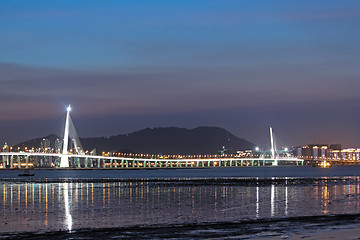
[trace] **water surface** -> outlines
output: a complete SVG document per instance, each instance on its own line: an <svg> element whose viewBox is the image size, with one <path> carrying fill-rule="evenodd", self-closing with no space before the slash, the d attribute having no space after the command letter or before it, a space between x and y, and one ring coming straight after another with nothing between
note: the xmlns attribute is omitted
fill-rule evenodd
<svg viewBox="0 0 360 240"><path fill-rule="evenodd" d="M299 217L325 216L351 214L358 214L360 210L360 191L359 166L343 167L325 169L306 167L268 167L161 170L91 170L87 171L65 170L37 170L34 177L24 178L17 177L18 171L8 170L0 171L0 209L1 219L0 230L3 234L25 232L72 231L82 229L98 229L166 226L223 223L240 223L246 221L261 221L271 219L288 219Z"/></svg>

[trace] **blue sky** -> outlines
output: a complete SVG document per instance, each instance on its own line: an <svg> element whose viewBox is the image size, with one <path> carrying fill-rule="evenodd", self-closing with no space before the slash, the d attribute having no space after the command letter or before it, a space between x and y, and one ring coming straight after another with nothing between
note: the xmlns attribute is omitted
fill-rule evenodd
<svg viewBox="0 0 360 240"><path fill-rule="evenodd" d="M202 125L220 126L259 145L268 145L268 128L271 124L285 145L297 145L317 142L332 143L342 143L348 146L359 146L360 138L358 123L359 116L360 60L360 1L239 1L202 1L24 1L8 1L2 0L0 6L0 109L0 139L12 143L34 137L43 137L63 115L66 104L74 105L73 117L81 136L105 136L129 132L147 127L174 126L193 128Z"/></svg>

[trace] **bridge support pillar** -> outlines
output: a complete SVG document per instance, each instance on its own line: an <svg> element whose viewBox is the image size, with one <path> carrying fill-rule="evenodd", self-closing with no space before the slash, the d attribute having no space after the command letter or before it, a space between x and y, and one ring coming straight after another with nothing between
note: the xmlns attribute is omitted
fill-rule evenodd
<svg viewBox="0 0 360 240"><path fill-rule="evenodd" d="M9 156L2 156L3 167L6 168L8 167L9 163Z"/></svg>
<svg viewBox="0 0 360 240"><path fill-rule="evenodd" d="M28 159L29 161L29 156L25 156L26 162L25 168L27 168L25 169L29 168L29 164L28 166L29 162Z"/></svg>
<svg viewBox="0 0 360 240"><path fill-rule="evenodd" d="M21 166L21 158L18 154L17 159L18 167L20 170Z"/></svg>
<svg viewBox="0 0 360 240"><path fill-rule="evenodd" d="M97 166L98 165L97 167L100 168L100 165L101 161L99 157L98 162Z"/></svg>
<svg viewBox="0 0 360 240"><path fill-rule="evenodd" d="M12 170L14 166L13 165L13 160L14 156L12 154L10 157L10 167Z"/></svg>
<svg viewBox="0 0 360 240"><path fill-rule="evenodd" d="M110 168L114 167L113 166L113 159L110 159Z"/></svg>
<svg viewBox="0 0 360 240"><path fill-rule="evenodd" d="M117 160L115 160L115 168L117 168L118 167Z"/></svg>

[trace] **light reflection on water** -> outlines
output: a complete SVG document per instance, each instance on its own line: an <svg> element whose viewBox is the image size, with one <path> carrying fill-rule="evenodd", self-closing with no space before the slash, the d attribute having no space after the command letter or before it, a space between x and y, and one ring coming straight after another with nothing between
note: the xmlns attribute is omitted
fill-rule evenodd
<svg viewBox="0 0 360 240"><path fill-rule="evenodd" d="M66 231L67 229L70 233L72 229L72 217L70 213L70 206L71 202L69 200L69 184L71 183L62 183L64 199L65 213ZM75 203L77 203L77 194L76 194L76 198ZM76 189L76 193L77 193L77 187ZM71 186L70 187L71 189Z"/></svg>
<svg viewBox="0 0 360 240"><path fill-rule="evenodd" d="M240 221L246 219L258 219L275 217L304 216L327 214L358 213L360 197L359 177L351 181L343 180L339 181L329 180L300 185L296 184L277 184L273 183L263 185L189 184L146 182L123 182L119 181L107 182L38 182L34 183L10 181L0 182L0 196L2 221L0 232L44 231L57 230L64 230L71 231L75 229L84 228L122 227L127 226L161 224L175 224L199 222L228 221Z"/></svg>

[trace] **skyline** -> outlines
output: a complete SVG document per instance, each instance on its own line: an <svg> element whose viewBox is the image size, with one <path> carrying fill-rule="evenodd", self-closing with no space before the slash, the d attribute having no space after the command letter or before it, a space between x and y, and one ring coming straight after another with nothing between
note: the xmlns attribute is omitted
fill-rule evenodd
<svg viewBox="0 0 360 240"><path fill-rule="evenodd" d="M80 137L96 137L123 134L149 127L166 127L170 126L192 128L199 126L216 126L224 128L237 136L262 146L269 146L268 127L272 127L283 145L303 145L311 143L338 143L351 147L359 146L360 138L358 122L360 102L359 89L360 34L357 30L360 24L360 3L356 1L294 1L290 2L280 1L156 1L152 3L145 1L128 2L110 1L55 1L51 2L3 1L0 5L0 111L0 141L11 144L61 131L59 124L65 117L65 109L69 103L73 106L72 116Z"/></svg>

